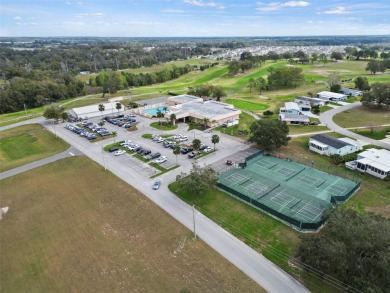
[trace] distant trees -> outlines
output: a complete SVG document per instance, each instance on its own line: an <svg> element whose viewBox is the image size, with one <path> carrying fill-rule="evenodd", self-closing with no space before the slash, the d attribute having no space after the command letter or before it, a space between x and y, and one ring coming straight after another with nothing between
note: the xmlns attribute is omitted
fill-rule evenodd
<svg viewBox="0 0 390 293"><path fill-rule="evenodd" d="M249 139L250 142L254 142L260 147L269 150L280 148L282 146L287 146L290 139L288 136L289 132L289 129L286 123L276 120L263 119L253 122L250 128L251 135Z"/></svg>
<svg viewBox="0 0 390 293"><path fill-rule="evenodd" d="M365 77L358 77L354 80L355 86L357 89L365 91L370 90L370 86L367 78Z"/></svg>
<svg viewBox="0 0 390 293"><path fill-rule="evenodd" d="M304 79L303 73L301 68L293 67L280 67L282 68L273 69L270 73L268 77L268 88L272 89L283 88L295 87L299 85Z"/></svg>
<svg viewBox="0 0 390 293"><path fill-rule="evenodd" d="M381 61L371 60L373 61L369 61L367 65L365 70L370 72L375 75L378 72L385 72L386 69L390 67L388 65L386 61Z"/></svg>
<svg viewBox="0 0 390 293"><path fill-rule="evenodd" d="M353 210L339 207L329 218L327 223L320 233L314 234L307 234L300 236L301 240L297 255L301 261L305 264L304 269L317 270L323 274L329 275L337 279L345 284L345 291L349 291L348 285L361 292L375 292L382 293L389 292L390 284L390 268L389 264L390 258L390 221L386 219L371 213L359 213Z"/></svg>
<svg viewBox="0 0 390 293"><path fill-rule="evenodd" d="M384 105L386 106L390 106L390 83L375 83L371 85L371 89L370 91L363 94L363 97L361 101L363 105L380 106Z"/></svg>
<svg viewBox="0 0 390 293"><path fill-rule="evenodd" d="M196 96L204 98L207 97L212 97L216 99L218 101L222 98L226 96L226 93L222 86L216 86L206 83L207 84L194 85L196 86L189 87L189 89L187 92L187 94Z"/></svg>
<svg viewBox="0 0 390 293"><path fill-rule="evenodd" d="M339 60L343 60L343 54L341 52L337 51L333 51L331 54L330 58L332 59Z"/></svg>

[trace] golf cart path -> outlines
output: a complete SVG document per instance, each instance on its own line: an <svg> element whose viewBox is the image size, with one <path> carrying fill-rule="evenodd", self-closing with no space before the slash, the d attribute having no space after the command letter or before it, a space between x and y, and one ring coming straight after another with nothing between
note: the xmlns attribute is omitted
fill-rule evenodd
<svg viewBox="0 0 390 293"><path fill-rule="evenodd" d="M321 114L319 118L322 124L327 126L330 129L336 132L363 142L367 144L371 144L390 150L390 143L383 141L376 140L360 135L341 127L334 122L333 121L333 116L337 114L363 105L361 102L355 102L353 103L329 110Z"/></svg>
<svg viewBox="0 0 390 293"><path fill-rule="evenodd" d="M65 151L43 159L29 163L25 165L9 170L0 173L0 180L28 171L33 169L56 161L67 157L83 155L80 151L73 147L70 147L69 149Z"/></svg>

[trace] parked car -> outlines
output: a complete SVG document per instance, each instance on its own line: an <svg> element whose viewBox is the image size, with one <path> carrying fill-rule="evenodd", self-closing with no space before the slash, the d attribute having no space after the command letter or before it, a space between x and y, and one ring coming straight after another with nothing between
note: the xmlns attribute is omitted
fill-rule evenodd
<svg viewBox="0 0 390 293"><path fill-rule="evenodd" d="M186 136L184 136L179 139L180 142L187 141L188 139L188 137Z"/></svg>
<svg viewBox="0 0 390 293"><path fill-rule="evenodd" d="M154 161L156 162L154 163L161 164L167 161L167 157L166 156L162 156Z"/></svg>
<svg viewBox="0 0 390 293"><path fill-rule="evenodd" d="M154 182L153 187L154 190L158 190L161 184L161 181L158 180Z"/></svg>
<svg viewBox="0 0 390 293"><path fill-rule="evenodd" d="M211 147L208 147L202 151L206 152L209 152L213 150Z"/></svg>
<svg viewBox="0 0 390 293"><path fill-rule="evenodd" d="M117 147L113 147L109 149L109 152L114 152L119 150L119 148Z"/></svg>
<svg viewBox="0 0 390 293"><path fill-rule="evenodd" d="M122 155L126 153L126 151L122 150L117 150L119 151L115 151L114 155L117 156L118 156Z"/></svg>
<svg viewBox="0 0 390 293"><path fill-rule="evenodd" d="M191 158L195 158L201 154L200 152L190 152L192 153L188 154L188 158L193 159Z"/></svg>
<svg viewBox="0 0 390 293"><path fill-rule="evenodd" d="M155 159L161 156L162 155L158 152L157 152L153 154L150 154L145 158L150 159Z"/></svg>
<svg viewBox="0 0 390 293"><path fill-rule="evenodd" d="M157 143L160 143L165 141L165 139L161 137L157 140Z"/></svg>
<svg viewBox="0 0 390 293"><path fill-rule="evenodd" d="M205 150L208 146L204 144L201 144L199 150Z"/></svg>

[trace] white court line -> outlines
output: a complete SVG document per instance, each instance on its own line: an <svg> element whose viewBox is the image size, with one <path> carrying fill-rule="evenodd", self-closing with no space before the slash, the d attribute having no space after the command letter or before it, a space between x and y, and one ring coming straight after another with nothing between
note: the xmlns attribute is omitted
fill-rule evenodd
<svg viewBox="0 0 390 293"><path fill-rule="evenodd" d="M347 189L342 187L337 187L338 186L336 185L330 185L326 187L323 191L326 191L332 187L336 187L338 189L340 189L343 191L339 194L344 194ZM331 194L333 194L332 192Z"/></svg>
<svg viewBox="0 0 390 293"><path fill-rule="evenodd" d="M296 214L298 214L313 221L313 220L317 219L321 214L322 216L323 210L321 210L316 207L309 204L305 204ZM318 213L317 214L314 218L307 216L307 213L306 215L300 212L303 210L307 211L305 212L313 213L309 210L304 209L306 208L304 207L309 206L318 210L322 212Z"/></svg>

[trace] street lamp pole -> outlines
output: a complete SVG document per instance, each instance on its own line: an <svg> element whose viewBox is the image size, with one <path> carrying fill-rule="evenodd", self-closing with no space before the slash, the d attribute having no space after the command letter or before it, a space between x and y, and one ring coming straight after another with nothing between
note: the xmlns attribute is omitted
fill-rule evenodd
<svg viewBox="0 0 390 293"><path fill-rule="evenodd" d="M194 239L196 239L196 231L195 216L195 205L192 206L193 210L193 225Z"/></svg>

